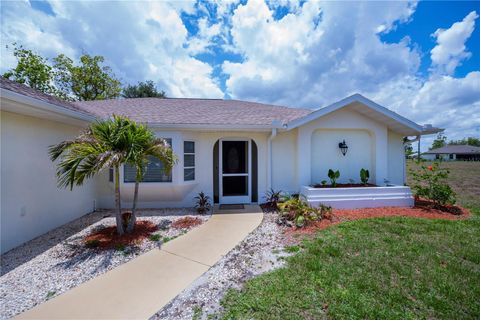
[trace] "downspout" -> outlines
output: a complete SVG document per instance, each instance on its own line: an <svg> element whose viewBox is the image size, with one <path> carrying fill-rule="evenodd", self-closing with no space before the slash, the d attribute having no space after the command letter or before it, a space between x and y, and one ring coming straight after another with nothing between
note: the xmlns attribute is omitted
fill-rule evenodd
<svg viewBox="0 0 480 320"><path fill-rule="evenodd" d="M271 134L268 138L267 149L268 158L267 165L268 166L267 173L267 190L270 190L272 187L272 166L273 162L272 149L272 140L276 137L277 133L277 128L272 128Z"/></svg>

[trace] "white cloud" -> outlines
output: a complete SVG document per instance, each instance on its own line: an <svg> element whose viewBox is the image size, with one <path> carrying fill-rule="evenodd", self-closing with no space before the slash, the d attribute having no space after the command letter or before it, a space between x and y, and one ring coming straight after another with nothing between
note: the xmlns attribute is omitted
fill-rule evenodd
<svg viewBox="0 0 480 320"><path fill-rule="evenodd" d="M187 40L187 31L180 17L181 10L192 11L194 4L189 2L180 3L148 2L55 2L51 3L55 16L50 16L32 8L28 2L11 2L2 4L2 44L16 41L46 56L52 57L62 52L72 57L77 57L84 51L105 56L108 64L112 66L125 84L149 79L156 81L161 89L166 91L169 96L223 97L223 93L212 76L213 69L210 65L192 57L185 47ZM10 52L2 51L2 71L13 65ZM10 57L4 60L3 54Z"/></svg>
<svg viewBox="0 0 480 320"><path fill-rule="evenodd" d="M468 59L472 54L466 50L465 43L471 35L475 26L475 21L478 17L477 12L471 11L461 22L456 22L448 29L438 29L431 35L436 38L437 45L431 50L432 67L441 73L453 74L456 68L464 59Z"/></svg>

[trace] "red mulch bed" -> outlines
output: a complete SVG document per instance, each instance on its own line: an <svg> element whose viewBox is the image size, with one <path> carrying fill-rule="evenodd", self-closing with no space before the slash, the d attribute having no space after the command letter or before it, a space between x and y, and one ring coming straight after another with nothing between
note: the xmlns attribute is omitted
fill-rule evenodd
<svg viewBox="0 0 480 320"><path fill-rule="evenodd" d="M437 208L433 208L433 203L426 200L420 199L415 201L415 205L413 208L393 207L368 208L358 209L333 209L333 217L330 221L325 219L320 221L311 223L303 228L297 228L295 227L287 229L284 233L288 236L303 235L307 235L315 233L317 231L342 222L370 218L399 216L434 219L457 220L467 218L470 214L469 210L458 206L445 206Z"/></svg>
<svg viewBox="0 0 480 320"><path fill-rule="evenodd" d="M335 188L343 188L362 187L377 187L377 185L368 183L366 184L342 184L338 183ZM315 188L332 188L332 186L330 185L329 185L316 184L312 186Z"/></svg>
<svg viewBox="0 0 480 320"><path fill-rule="evenodd" d="M198 218L189 217L185 217L177 220L172 223L172 227L177 229L181 229L188 228L200 225L203 221L202 220Z"/></svg>
<svg viewBox="0 0 480 320"><path fill-rule="evenodd" d="M124 235L119 236L116 230L116 226L111 226L95 231L84 238L84 242L87 247L107 250L108 249L113 249L140 243L158 229L157 225L149 221L137 221L133 232L129 234L125 233Z"/></svg>

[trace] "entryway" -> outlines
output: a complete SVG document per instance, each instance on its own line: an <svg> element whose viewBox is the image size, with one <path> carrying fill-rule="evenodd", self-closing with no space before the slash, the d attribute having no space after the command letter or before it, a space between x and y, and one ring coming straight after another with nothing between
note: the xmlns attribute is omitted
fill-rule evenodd
<svg viewBox="0 0 480 320"><path fill-rule="evenodd" d="M257 146L253 140L244 138L226 138L218 140L214 147L214 199L215 203L226 204L245 204L258 201L257 190Z"/></svg>

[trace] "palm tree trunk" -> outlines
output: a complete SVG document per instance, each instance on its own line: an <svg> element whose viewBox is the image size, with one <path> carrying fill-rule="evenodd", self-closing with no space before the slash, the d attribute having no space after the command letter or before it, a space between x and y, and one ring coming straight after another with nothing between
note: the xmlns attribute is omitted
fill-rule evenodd
<svg viewBox="0 0 480 320"><path fill-rule="evenodd" d="M137 178L135 183L134 196L133 202L131 216L128 225L127 229L127 233L129 233L133 232L135 226L136 220L136 208L138 197L139 183L139 179Z"/></svg>
<svg viewBox="0 0 480 320"><path fill-rule="evenodd" d="M114 170L115 176L115 196L116 216L115 214L116 220L117 232L119 235L123 235L124 231L122 221L121 203L120 186L119 167L120 166L116 165Z"/></svg>

